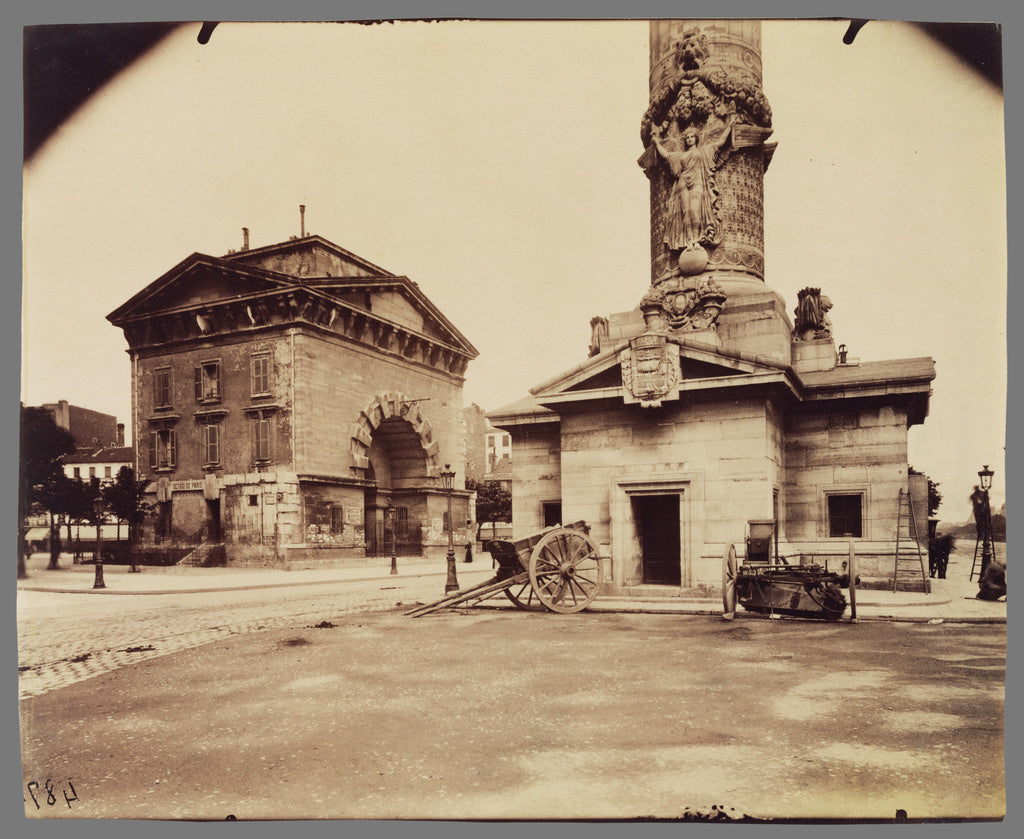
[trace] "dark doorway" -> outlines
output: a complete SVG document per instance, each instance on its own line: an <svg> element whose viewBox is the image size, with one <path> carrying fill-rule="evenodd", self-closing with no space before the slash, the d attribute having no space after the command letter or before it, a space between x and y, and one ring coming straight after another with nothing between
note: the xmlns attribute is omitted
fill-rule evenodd
<svg viewBox="0 0 1024 839"><path fill-rule="evenodd" d="M382 556L386 547L383 543L383 521L378 522L377 491L376 487L369 487L364 490L364 535L365 555L373 557Z"/></svg>
<svg viewBox="0 0 1024 839"><path fill-rule="evenodd" d="M643 583L679 586L681 582L679 494L665 495L637 496L633 500L642 553Z"/></svg>
<svg viewBox="0 0 1024 839"><path fill-rule="evenodd" d="M157 506L156 536L164 539L169 538L172 534L172 501L160 501Z"/></svg>
<svg viewBox="0 0 1024 839"><path fill-rule="evenodd" d="M218 543L222 541L221 531L220 500L207 500L207 540L211 542Z"/></svg>

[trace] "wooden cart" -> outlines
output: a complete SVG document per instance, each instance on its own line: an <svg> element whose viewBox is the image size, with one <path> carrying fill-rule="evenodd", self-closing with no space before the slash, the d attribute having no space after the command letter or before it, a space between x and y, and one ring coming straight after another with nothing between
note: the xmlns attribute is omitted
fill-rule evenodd
<svg viewBox="0 0 1024 839"><path fill-rule="evenodd" d="M840 588L849 586L849 575L841 576L817 564L790 565L772 553L774 523L770 520L753 520L748 523L749 531L746 541L746 561L739 563L734 545L728 546L723 559L723 580L722 587L724 612L728 617L735 613L737 602L747 611L815 619L838 620L846 610L847 602Z"/></svg>
<svg viewBox="0 0 1024 839"><path fill-rule="evenodd" d="M441 599L407 612L407 616L416 617L459 605L472 605L502 593L519 608L526 609L539 605L551 611L567 614L582 611L596 598L602 583L602 563L597 546L589 536L589 527L581 520L570 525L552 527L526 538L514 541L492 540L484 544L484 549L492 555L498 566L496 577L471 588L450 593Z"/></svg>

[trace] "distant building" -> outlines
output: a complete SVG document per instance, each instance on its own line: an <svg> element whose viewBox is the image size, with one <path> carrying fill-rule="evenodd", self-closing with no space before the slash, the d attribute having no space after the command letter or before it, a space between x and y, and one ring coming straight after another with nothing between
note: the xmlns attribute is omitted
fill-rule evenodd
<svg viewBox="0 0 1024 839"><path fill-rule="evenodd" d="M484 409L474 403L464 409L466 452L466 481L476 484L483 480L487 466L485 438L491 427L487 420Z"/></svg>
<svg viewBox="0 0 1024 839"><path fill-rule="evenodd" d="M511 461L512 443L512 437L507 431L493 430L486 434L486 454L487 472L492 474L504 462Z"/></svg>
<svg viewBox="0 0 1024 839"><path fill-rule="evenodd" d="M95 476L102 483L110 483L116 479L119 471L122 467L134 467L134 448L130 446L104 447L91 451L82 450L65 456L63 460L65 474L70 478L83 480L88 483Z"/></svg>
<svg viewBox="0 0 1024 839"><path fill-rule="evenodd" d="M124 424L118 423L115 416L69 404L65 399L54 403L43 404L41 407L51 413L57 426L70 432L75 440L76 448L80 450L95 450L102 447L117 447L124 446Z"/></svg>
<svg viewBox="0 0 1024 839"><path fill-rule="evenodd" d="M159 513L144 535L149 542L223 544L228 562L300 566L350 562L383 549L386 509L393 506L396 536L401 550L447 548L447 499L439 475L448 463L456 473L453 501L454 539L461 544L466 539L469 493L464 489L466 454L462 393L465 370L478 352L408 277L395 275L314 234L251 250L245 229L243 249L219 258L194 252L107 317L124 332L132 362L133 417L138 464Z"/></svg>

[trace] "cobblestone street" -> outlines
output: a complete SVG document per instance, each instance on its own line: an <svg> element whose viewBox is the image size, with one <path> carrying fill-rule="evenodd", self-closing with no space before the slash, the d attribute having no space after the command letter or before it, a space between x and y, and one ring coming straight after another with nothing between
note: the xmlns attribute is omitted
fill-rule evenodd
<svg viewBox="0 0 1024 839"><path fill-rule="evenodd" d="M19 697L34 696L144 660L204 645L221 638L261 630L310 625L344 615L391 608L397 603L430 602L443 596L445 574L441 572L390 577L249 590L192 592L148 595L104 596L31 591L18 592ZM488 563L471 571L460 569L460 580L471 583L486 579L493 573Z"/></svg>

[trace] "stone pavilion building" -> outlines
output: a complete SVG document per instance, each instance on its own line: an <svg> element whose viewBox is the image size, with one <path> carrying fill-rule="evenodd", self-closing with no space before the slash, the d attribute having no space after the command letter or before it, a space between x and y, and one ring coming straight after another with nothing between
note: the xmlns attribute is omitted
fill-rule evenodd
<svg viewBox="0 0 1024 839"><path fill-rule="evenodd" d="M651 183L651 276L639 284L633 310L593 318L590 356L563 374L536 386L522 400L488 413L490 421L513 436L513 520L516 539L557 521L585 520L607 559L605 581L615 591L646 584L684 589L720 587L724 555L731 543L742 555L750 521L773 522L772 552L790 563L819 562L838 572L853 543L863 584L922 590L929 582L915 561L897 566L897 550L918 548L896 538L912 511L920 540L927 539L927 477L908 476L907 431L927 416L935 363L929 357L859 363L836 345L828 315L831 304L819 286L801 290L791 320L784 300L766 283L762 184L773 153L771 110L761 86L760 22L736 20L719 22L655 21L650 27L650 104L640 123L644 151L638 162Z"/></svg>
<svg viewBox="0 0 1024 839"><path fill-rule="evenodd" d="M464 488L465 453L462 392L465 371L478 352L409 278L391 273L317 235L301 235L278 244L251 249L245 229L242 250L219 257L193 253L107 316L126 336L132 371L132 420L135 431L137 474L150 480L148 493L158 512L145 531L147 543L196 547L200 556L221 555L230 563L292 567L355 562L369 553L390 551L391 532L384 517L392 506L395 536L401 551L447 550L448 500L439 476L446 463L456 472L454 487ZM462 544L473 531L468 521L470 492L456 488L451 497L454 541Z"/></svg>

